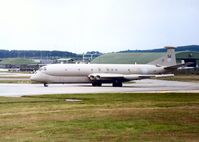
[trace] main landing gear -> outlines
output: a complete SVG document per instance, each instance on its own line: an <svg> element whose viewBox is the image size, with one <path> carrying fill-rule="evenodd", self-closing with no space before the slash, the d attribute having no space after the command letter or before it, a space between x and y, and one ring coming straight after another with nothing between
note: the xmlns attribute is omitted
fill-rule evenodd
<svg viewBox="0 0 199 142"><path fill-rule="evenodd" d="M48 87L48 84L46 83L44 83L44 87Z"/></svg>
<svg viewBox="0 0 199 142"><path fill-rule="evenodd" d="M98 86L98 87L102 86L102 83L100 82L94 82L93 81L92 86Z"/></svg>
<svg viewBox="0 0 199 142"><path fill-rule="evenodd" d="M121 81L117 81L117 80L113 82L113 87L122 87L123 85Z"/></svg>
<svg viewBox="0 0 199 142"><path fill-rule="evenodd" d="M117 81L117 80L113 82L112 86L115 87L122 87L123 85L121 81ZM92 86L97 87L98 87L102 86L102 82L92 82Z"/></svg>

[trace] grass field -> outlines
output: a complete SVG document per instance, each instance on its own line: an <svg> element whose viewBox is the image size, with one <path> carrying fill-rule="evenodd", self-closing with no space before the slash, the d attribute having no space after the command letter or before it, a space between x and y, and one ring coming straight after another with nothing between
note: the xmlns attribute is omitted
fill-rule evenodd
<svg viewBox="0 0 199 142"><path fill-rule="evenodd" d="M144 94L128 93L122 94L86 94L64 95L51 95L35 96L14 98L0 97L0 141L7 142L29 142L33 141L42 142L52 142L56 141L65 142L74 142L78 141L83 142L101 142L99 141L112 142L150 141L173 142L195 142L199 141L199 94L181 94L177 93L155 94ZM82 100L79 102L67 102L66 99L75 99Z"/></svg>
<svg viewBox="0 0 199 142"><path fill-rule="evenodd" d="M0 79L0 83L11 83L24 84L32 84L30 83L34 84L37 82L31 82L31 81L27 79L28 80L20 80L12 79L14 80L8 79L10 80L6 79L8 80L4 79L6 80L2 79L4 80Z"/></svg>

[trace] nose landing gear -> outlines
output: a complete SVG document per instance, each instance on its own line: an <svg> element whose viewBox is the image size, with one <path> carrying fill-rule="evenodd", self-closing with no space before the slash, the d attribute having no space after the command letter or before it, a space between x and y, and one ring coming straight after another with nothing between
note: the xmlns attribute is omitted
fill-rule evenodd
<svg viewBox="0 0 199 142"><path fill-rule="evenodd" d="M46 83L44 83L44 87L48 87L48 84Z"/></svg>

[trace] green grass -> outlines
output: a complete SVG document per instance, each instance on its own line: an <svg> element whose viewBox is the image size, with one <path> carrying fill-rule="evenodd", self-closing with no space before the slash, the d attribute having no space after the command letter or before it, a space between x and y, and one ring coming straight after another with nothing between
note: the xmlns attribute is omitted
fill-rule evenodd
<svg viewBox="0 0 199 142"><path fill-rule="evenodd" d="M35 64L37 63L32 60L32 59L18 58L7 58L3 59L0 63L3 64L15 64L13 65L20 64Z"/></svg>
<svg viewBox="0 0 199 142"><path fill-rule="evenodd" d="M34 83L29 80L0 80L0 83L12 83L23 84L27 84Z"/></svg>
<svg viewBox="0 0 199 142"><path fill-rule="evenodd" d="M3 80L0 79L0 84L3 83L7 83L20 84L41 84L38 82L32 81L29 79L25 80L27 79L19 80L21 79L17 80L16 79L10 80L5 80L7 79Z"/></svg>
<svg viewBox="0 0 199 142"><path fill-rule="evenodd" d="M19 142L28 141L46 142L63 141L74 142L78 141L83 142L97 142L105 141L112 142L119 141L117 142L145 141L178 142L191 141L199 141L199 94L173 93L154 94L130 93L118 93L114 94L74 94L52 95L30 96L14 98L4 97L0 97L0 141L11 142L15 141ZM76 99L83 100L80 102L66 102L65 99Z"/></svg>
<svg viewBox="0 0 199 142"><path fill-rule="evenodd" d="M29 76L1 76L0 74L0 79L3 78L8 79L6 78L11 79L29 79L31 77Z"/></svg>

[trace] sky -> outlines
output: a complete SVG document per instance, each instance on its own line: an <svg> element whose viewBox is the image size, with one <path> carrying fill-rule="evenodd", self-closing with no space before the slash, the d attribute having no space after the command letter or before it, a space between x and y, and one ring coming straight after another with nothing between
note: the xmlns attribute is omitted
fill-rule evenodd
<svg viewBox="0 0 199 142"><path fill-rule="evenodd" d="M194 45L199 43L199 0L0 0L0 49L15 50L56 50L67 51L77 53L83 53L89 51L112 52L126 50L161 48L168 45L173 46Z"/></svg>

